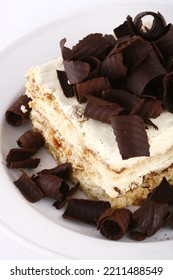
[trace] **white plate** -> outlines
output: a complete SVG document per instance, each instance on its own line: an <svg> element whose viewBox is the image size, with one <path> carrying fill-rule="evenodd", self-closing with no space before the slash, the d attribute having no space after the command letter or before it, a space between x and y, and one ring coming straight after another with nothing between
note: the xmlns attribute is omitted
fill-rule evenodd
<svg viewBox="0 0 173 280"><path fill-rule="evenodd" d="M1 79L0 90L1 94L0 119L0 137L1 141L0 164L0 203L1 207L0 216L0 223L2 227L7 229L16 238L23 240L24 243L32 245L38 252L43 251L46 253L48 258L55 258L60 255L70 259L172 259L173 255L173 231L166 228L159 231L156 235L141 242L135 242L126 237L119 241L109 241L103 238L95 228L82 224L63 220L61 217L63 210L59 211L54 208L51 200L42 200L38 203L32 204L26 201L13 184L13 181L19 177L18 171L10 170L6 168L5 158L10 148L15 147L17 138L28 128L27 126L16 128L12 127L6 123L4 115L7 108L16 98L24 87L24 75L26 71L30 66L46 62L51 59L57 58L60 54L59 41L66 36L67 40L67 45L70 46L86 35L92 32L111 33L114 27L122 23L129 13L133 18L139 12L148 10L155 11L160 11L165 17L168 22L173 22L173 16L172 14L173 6L164 5L166 6L141 5L139 4L134 6L110 6L105 8L90 11L58 21L43 27L24 37L6 49L0 56L0 75ZM40 153L42 160L38 170L49 166L53 167L55 163L51 157L43 150Z"/></svg>

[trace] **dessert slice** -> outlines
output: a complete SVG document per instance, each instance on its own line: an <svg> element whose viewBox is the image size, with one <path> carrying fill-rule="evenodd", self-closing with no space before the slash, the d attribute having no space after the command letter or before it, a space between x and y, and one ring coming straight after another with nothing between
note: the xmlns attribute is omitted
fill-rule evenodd
<svg viewBox="0 0 173 280"><path fill-rule="evenodd" d="M166 69L165 64L161 63L161 54L150 42L135 34L124 36L116 41L111 35L104 36L98 33L88 35L71 49L65 47L65 38L61 42L62 57L51 61L46 64L29 69L26 75L26 94L31 100L29 104L32 109L30 115L34 129L42 133L45 139L45 145L58 163L70 162L73 168L72 179L75 183L79 180L81 188L88 196L94 199L110 201L112 207L122 207L134 204L138 204L141 199L147 197L148 193L158 185L165 176L169 182L173 183L173 122L172 107L170 103L170 82L172 78L171 70ZM167 107L171 108L168 113ZM169 57L165 58L169 61Z"/></svg>

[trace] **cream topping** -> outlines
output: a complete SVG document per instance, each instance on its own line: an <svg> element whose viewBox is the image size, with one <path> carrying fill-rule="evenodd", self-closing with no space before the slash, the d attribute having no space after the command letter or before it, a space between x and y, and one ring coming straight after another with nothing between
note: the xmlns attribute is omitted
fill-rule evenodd
<svg viewBox="0 0 173 280"><path fill-rule="evenodd" d="M58 58L60 59L50 61L46 64L39 66L37 66L36 81L39 85L41 87L45 89L56 97L57 101L65 114L71 121L75 127L77 131L80 131L80 135L82 133L85 146L89 149L93 150L100 155L107 165L118 170L122 168L129 168L131 165L140 163L142 166L142 162L148 160L148 165L151 157L159 157L159 155L165 154L167 150L173 146L173 114L166 111L161 114L158 118L151 120L159 128L157 130L150 126L146 130L150 147L150 154L150 158L145 157L139 157L131 158L127 160L122 160L121 154L120 154L113 130L111 126L91 119L86 119L83 115L85 104L79 104L75 97L70 98L66 98L64 95L57 76L56 70L64 70L62 58ZM150 167L148 167L148 172L150 171ZM159 164L157 168L160 168Z"/></svg>

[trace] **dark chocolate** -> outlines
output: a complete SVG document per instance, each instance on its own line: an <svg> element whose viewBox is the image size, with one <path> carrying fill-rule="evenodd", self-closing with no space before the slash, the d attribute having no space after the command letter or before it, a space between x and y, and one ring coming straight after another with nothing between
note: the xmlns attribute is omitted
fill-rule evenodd
<svg viewBox="0 0 173 280"><path fill-rule="evenodd" d="M68 200L68 204L66 209L62 216L65 219L75 220L80 221L85 223L94 225L96 226L97 221L102 213L108 208L110 207L110 203L106 201L97 201L86 199L78 199L72 198Z"/></svg>
<svg viewBox="0 0 173 280"><path fill-rule="evenodd" d="M71 84L69 84L67 76L65 71L63 71L57 70L57 75L62 89L64 94L67 98L72 97L74 96L74 92L73 87Z"/></svg>
<svg viewBox="0 0 173 280"><path fill-rule="evenodd" d="M66 180L70 179L70 178L72 171L72 164L70 163L64 163L62 164L61 164L53 168L49 169L44 169L37 173L39 175L48 174L57 176L62 178L62 179Z"/></svg>
<svg viewBox="0 0 173 280"><path fill-rule="evenodd" d="M38 201L43 197L43 193L42 192L39 188L26 173L22 170L21 169L21 173L22 173L18 180L14 181L14 183L19 190L22 194L28 201L33 203Z"/></svg>
<svg viewBox="0 0 173 280"><path fill-rule="evenodd" d="M8 167L9 167L11 163L18 162L32 158L30 157L35 154L35 151L31 149L25 149L11 148L6 158L7 166Z"/></svg>
<svg viewBox="0 0 173 280"><path fill-rule="evenodd" d="M128 209L122 208L124 209L119 209L107 208L100 217L97 222L97 228L104 237L111 240L118 240L122 238L124 236L128 229L131 223L132 217L132 212Z"/></svg>
<svg viewBox="0 0 173 280"><path fill-rule="evenodd" d="M173 26L172 24L168 24L165 28L164 33L161 38L156 41L155 42L156 45L162 54L166 59L173 55Z"/></svg>
<svg viewBox="0 0 173 280"><path fill-rule="evenodd" d="M166 109L172 113L173 113L173 93L172 95L173 91L173 71L169 73L164 76L163 81L164 92L163 95L163 104Z"/></svg>
<svg viewBox="0 0 173 280"><path fill-rule="evenodd" d="M9 124L15 126L20 126L25 124L29 117L29 116L31 109L30 109L28 104L31 99L29 98L25 95L21 95L8 109L6 112L6 119ZM26 111L27 112L23 112L21 108L21 106L25 106L24 107Z"/></svg>
<svg viewBox="0 0 173 280"><path fill-rule="evenodd" d="M44 138L41 133L32 129L31 129L27 131L21 136L19 138L17 141L17 144L22 148L26 149L30 149L36 151L44 145Z"/></svg>
<svg viewBox="0 0 173 280"><path fill-rule="evenodd" d="M147 136L145 129L143 120L140 116L136 115L129 115L125 116L114 116L110 118L111 122L118 146L123 159L127 159L133 157L145 156L149 156L149 146Z"/></svg>
<svg viewBox="0 0 173 280"><path fill-rule="evenodd" d="M169 205L173 204L173 185L171 185L167 180L165 176L160 183L149 195L149 199L157 202L171 204Z"/></svg>

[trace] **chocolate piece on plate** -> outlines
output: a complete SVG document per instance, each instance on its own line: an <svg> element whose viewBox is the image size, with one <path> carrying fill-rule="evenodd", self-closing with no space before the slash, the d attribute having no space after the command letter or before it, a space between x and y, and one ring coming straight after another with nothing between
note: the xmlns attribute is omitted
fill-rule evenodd
<svg viewBox="0 0 173 280"><path fill-rule="evenodd" d="M32 155L34 155L35 151L31 149L25 149L11 148L6 158L7 166L8 167L10 167L11 163L19 162L24 161L31 158Z"/></svg>
<svg viewBox="0 0 173 280"><path fill-rule="evenodd" d="M38 167L38 166L40 162L40 158L28 158L28 159L17 161L12 162L12 161L8 163L7 167L10 168L17 168L15 169L24 168L29 168L29 169Z"/></svg>
<svg viewBox="0 0 173 280"><path fill-rule="evenodd" d="M67 193L63 196L62 195L62 199L58 200L56 200L53 204L53 206L57 209L61 209L70 198L79 188L80 184L78 183L80 182L76 183L76 185L69 189L69 192L65 192Z"/></svg>
<svg viewBox="0 0 173 280"><path fill-rule="evenodd" d="M170 214L167 219L167 224L172 230L173 228L173 213L170 213Z"/></svg>
<svg viewBox="0 0 173 280"><path fill-rule="evenodd" d="M21 95L8 109L6 112L6 118L7 122L11 125L16 126L24 125L26 122L28 120L31 109L30 109L28 104L31 99L29 98L25 95Z"/></svg>
<svg viewBox="0 0 173 280"><path fill-rule="evenodd" d="M37 184L44 194L45 196L50 198L53 199L62 201L69 193L69 187L67 183L61 178L57 176L49 174L44 174L36 176L35 180L34 180L36 184Z"/></svg>
<svg viewBox="0 0 173 280"><path fill-rule="evenodd" d="M129 35L131 36L135 35L135 30L133 21L131 16L127 16L127 17L123 24L122 24L115 28L114 29L113 31L117 38L121 38L121 37Z"/></svg>
<svg viewBox="0 0 173 280"><path fill-rule="evenodd" d="M124 209L120 209L107 208L100 217L97 222L97 228L103 236L104 236L108 239L113 240L118 240L122 238L124 236L128 229L131 223L132 219L132 212L128 209L122 208Z"/></svg>
<svg viewBox="0 0 173 280"><path fill-rule="evenodd" d="M21 135L17 141L17 144L22 148L26 149L30 149L36 151L44 145L44 139L41 133L32 129L31 129L27 131L22 135Z"/></svg>
<svg viewBox="0 0 173 280"><path fill-rule="evenodd" d="M108 208L110 207L110 203L106 201L97 201L86 199L78 199L72 198L68 200L68 204L66 209L63 215L61 216L65 219L75 220L83 222L89 224L96 225L97 221L102 213Z"/></svg>
<svg viewBox="0 0 173 280"><path fill-rule="evenodd" d="M39 175L44 174L48 174L55 175L62 178L62 179L67 180L69 179L72 172L72 164L70 163L64 163L62 164L61 164L53 168L49 169L44 169L37 173Z"/></svg>
<svg viewBox="0 0 173 280"><path fill-rule="evenodd" d="M147 136L144 125L144 121L143 121L142 117L141 117L137 115L129 115L125 116L121 115L123 116L112 116L110 120L111 120L111 124L115 134L119 149L123 159L127 159L133 157L145 156L149 156L149 146Z"/></svg>
<svg viewBox="0 0 173 280"><path fill-rule="evenodd" d="M97 120L101 122L110 124L110 117L113 115L118 115L124 111L125 111L125 109L119 105L115 103L110 102L93 96L88 96L87 100L88 100L87 104L85 108L84 115L85 117L90 118Z"/></svg>
<svg viewBox="0 0 173 280"><path fill-rule="evenodd" d="M141 233L145 234L145 236L149 237L153 235L162 227L166 224L169 213L170 213L168 204L164 203L160 203L155 201L149 200L143 200L142 205L139 209L134 212L134 217L137 222L137 228L134 230Z"/></svg>
<svg viewBox="0 0 173 280"><path fill-rule="evenodd" d="M141 232L135 231L131 231L129 234L129 235L133 240L138 241L143 241L145 238L145 234Z"/></svg>
<svg viewBox="0 0 173 280"><path fill-rule="evenodd" d="M57 70L57 75L61 86L64 94L67 98L72 97L74 96L74 92L73 87L71 84L69 84L67 76L65 71L63 71Z"/></svg>
<svg viewBox="0 0 173 280"><path fill-rule="evenodd" d="M14 183L19 190L28 201L33 203L38 201L43 197L43 193L42 192L32 179L22 170L21 171L22 173L18 180L14 181Z"/></svg>

